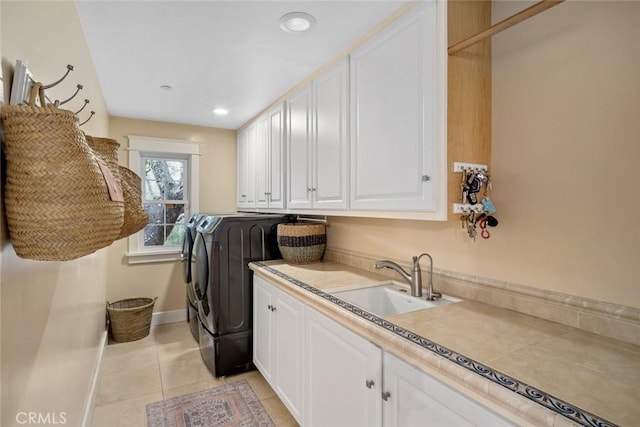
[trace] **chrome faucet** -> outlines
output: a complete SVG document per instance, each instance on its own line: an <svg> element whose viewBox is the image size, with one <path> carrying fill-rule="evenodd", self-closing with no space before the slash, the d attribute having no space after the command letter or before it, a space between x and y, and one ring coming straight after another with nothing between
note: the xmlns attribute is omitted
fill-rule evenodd
<svg viewBox="0 0 640 427"><path fill-rule="evenodd" d="M427 256L430 261L430 266L429 281L426 292L426 299L431 301L436 300L442 297L442 294L434 291L432 282L433 274L433 259L428 253L424 253L419 256L412 257L412 261L411 272L409 273L396 263L388 260L381 260L374 263L375 269L389 268L399 273L406 282L410 285L411 291L411 295L415 297L422 297L422 276L419 262L423 256Z"/></svg>

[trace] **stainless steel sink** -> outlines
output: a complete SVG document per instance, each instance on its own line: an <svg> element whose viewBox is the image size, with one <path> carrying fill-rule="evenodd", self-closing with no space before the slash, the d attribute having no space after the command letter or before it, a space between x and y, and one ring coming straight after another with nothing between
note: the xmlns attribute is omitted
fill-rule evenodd
<svg viewBox="0 0 640 427"><path fill-rule="evenodd" d="M330 292L334 296L359 307L375 315L382 317L406 313L414 311L436 307L462 301L456 298L444 295L441 299L434 301L428 301L424 299L411 296L408 287L397 283L393 281L389 281L368 285L360 286L356 288L343 288Z"/></svg>

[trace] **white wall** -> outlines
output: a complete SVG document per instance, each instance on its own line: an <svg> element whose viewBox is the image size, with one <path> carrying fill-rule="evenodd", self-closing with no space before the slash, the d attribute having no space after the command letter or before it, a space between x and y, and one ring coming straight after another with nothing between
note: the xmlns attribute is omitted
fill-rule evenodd
<svg viewBox="0 0 640 427"><path fill-rule="evenodd" d="M198 143L200 147L200 177L199 212L234 212L236 199L236 131L142 120L113 117L110 120L110 136L121 144L119 156L121 164L127 165L128 157L126 135L135 135L182 140ZM125 256L128 242L124 239L113 244L109 249L109 266L107 274L107 297L109 301L135 297L159 297L154 308L155 313L185 309L185 286L182 276L182 267L180 261L131 265Z"/></svg>
<svg viewBox="0 0 640 427"><path fill-rule="evenodd" d="M427 251L433 255L436 267L444 269L632 307L640 308L640 290L636 268L640 260L640 230L638 226L640 170L640 2L604 1L568 1L493 37L492 148L493 200L497 206L500 223L489 240L470 241L457 221L446 223L370 219L332 218L327 240L331 247L409 261L411 256ZM494 22L531 5L523 1L494 1Z"/></svg>
<svg viewBox="0 0 640 427"><path fill-rule="evenodd" d="M105 326L106 250L69 262L38 262L18 258L9 242L4 221L4 213L0 211L0 242L1 332L2 426L19 425L15 418L19 412L35 412L62 421L62 412L67 425L80 425ZM91 98L91 109L97 113L83 129L95 135L107 135L108 119L103 98L73 2L49 2L3 1L1 5L1 54L11 65L18 59L25 60L37 79L46 83L57 80L64 72L67 64L75 65L75 70L64 84L47 92L54 99L64 99L74 92L76 83L84 84L83 94L78 99ZM83 104L75 99L68 108L76 110Z"/></svg>

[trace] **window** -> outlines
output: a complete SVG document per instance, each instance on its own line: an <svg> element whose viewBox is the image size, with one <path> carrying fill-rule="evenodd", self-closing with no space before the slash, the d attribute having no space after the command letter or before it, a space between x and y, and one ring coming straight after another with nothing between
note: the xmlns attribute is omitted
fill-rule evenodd
<svg viewBox="0 0 640 427"><path fill-rule="evenodd" d="M149 217L149 223L144 230L143 247L172 247L181 246L185 230L185 215L189 215L188 208L188 188L185 174L188 170L188 163L186 159L151 157L141 156L142 165L145 175L143 179L143 206Z"/></svg>
<svg viewBox="0 0 640 427"><path fill-rule="evenodd" d="M149 217L149 223L144 229L129 238L129 263L136 263L178 260L187 221L192 214L198 211L198 191L199 145L185 141L181 141L135 136L129 136L129 168L142 177L142 204Z"/></svg>

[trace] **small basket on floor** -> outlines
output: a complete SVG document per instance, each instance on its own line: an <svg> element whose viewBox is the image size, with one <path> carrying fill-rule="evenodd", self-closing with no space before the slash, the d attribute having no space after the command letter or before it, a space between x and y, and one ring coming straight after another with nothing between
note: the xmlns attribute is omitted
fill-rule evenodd
<svg viewBox="0 0 640 427"><path fill-rule="evenodd" d="M145 337L149 334L153 309L157 297L155 298L131 298L117 301L113 303L107 302L107 310L110 323L111 334L113 341L122 343L141 339Z"/></svg>

